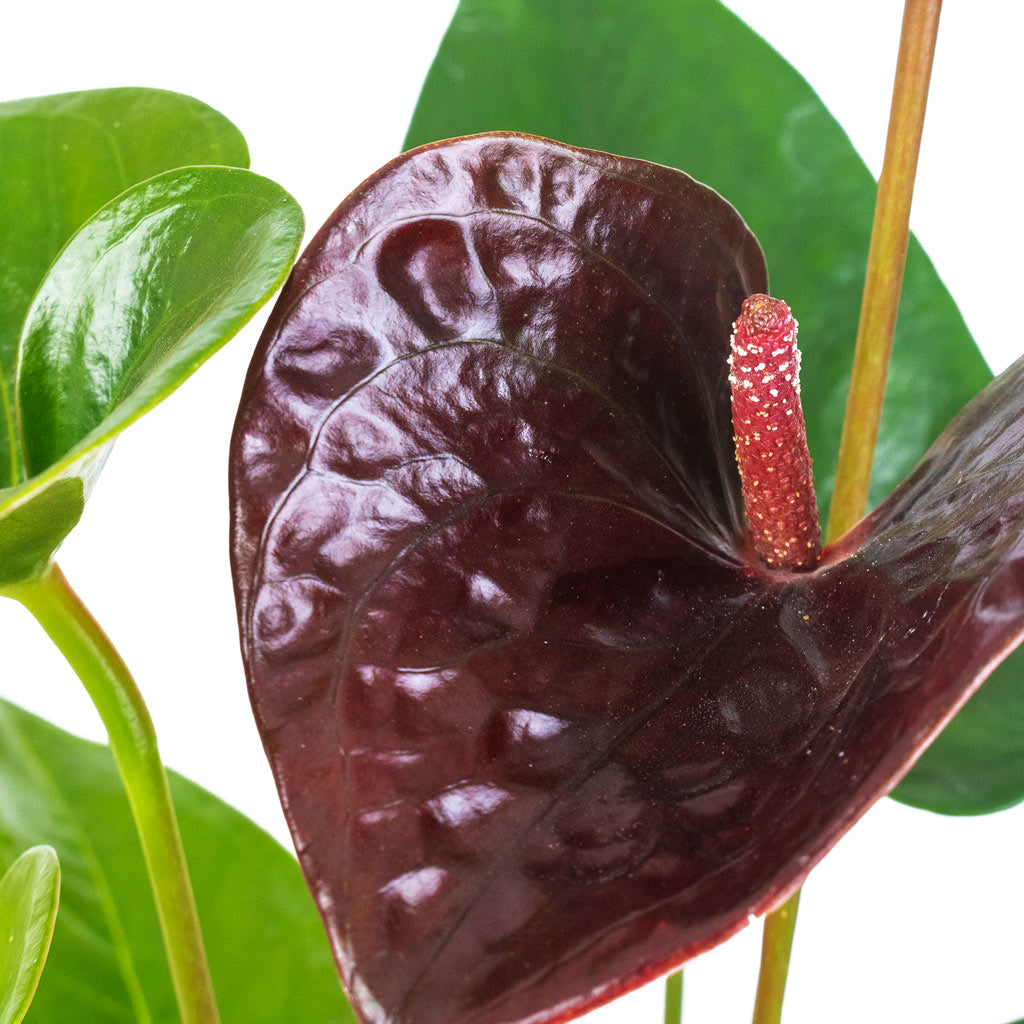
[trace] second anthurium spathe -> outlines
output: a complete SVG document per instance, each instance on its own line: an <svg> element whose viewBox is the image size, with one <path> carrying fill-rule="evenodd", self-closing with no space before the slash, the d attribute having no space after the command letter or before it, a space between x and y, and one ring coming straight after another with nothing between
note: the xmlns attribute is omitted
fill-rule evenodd
<svg viewBox="0 0 1024 1024"><path fill-rule="evenodd" d="M541 1024L567 1020L685 961L779 904L870 804L887 792L1024 629L1024 365L1016 364L964 409L901 488L809 569L772 568L750 541L734 450L729 378L730 335L745 298L769 290L762 251L734 208L679 171L518 134L461 138L405 153L367 181L331 217L297 265L260 342L243 394L232 451L233 558L241 633L253 705L305 872L356 1011L372 1024Z"/></svg>

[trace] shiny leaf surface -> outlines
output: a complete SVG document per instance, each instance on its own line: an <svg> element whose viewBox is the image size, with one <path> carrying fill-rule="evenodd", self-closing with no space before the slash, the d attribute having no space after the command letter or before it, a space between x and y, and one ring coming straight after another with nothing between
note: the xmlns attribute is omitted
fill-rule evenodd
<svg viewBox="0 0 1024 1024"><path fill-rule="evenodd" d="M78 739L9 704L0 703L0 864L8 864L29 835L45 840L59 852L63 871L62 899L49 960L27 1020L31 1024L133 1024L179 1020L141 852L135 839L130 812L109 749ZM355 1020L340 990L316 914L293 858L255 825L201 788L171 773L171 782L224 1024L277 1024L288 1019L310 1024L346 1024Z"/></svg>
<svg viewBox="0 0 1024 1024"><path fill-rule="evenodd" d="M860 302L874 199L874 181L843 131L804 79L769 45L716 0L588 0L585 31L576 0L461 0L421 94L406 145L501 128L532 133L684 169L734 202L760 240L771 268L772 290L798 311L804 355L804 408L823 522L829 507ZM894 489L951 418L991 377L956 307L919 243L911 241L871 493L875 505ZM1024 746L1024 717L1016 713L1024 675L1008 664L993 678L985 705L956 718L923 767L894 795L930 809L955 813L980 813L1024 799L1024 769L1001 756L1007 744ZM982 721L1001 718L1003 739L989 746L981 730Z"/></svg>
<svg viewBox="0 0 1024 1024"><path fill-rule="evenodd" d="M218 112L190 97L160 89L121 88L69 93L0 103L0 336L0 490L24 477L13 407L13 381L17 342L27 309L51 262L79 227L111 199L133 185L169 169L191 164L214 164L248 167L248 150L238 129Z"/></svg>
<svg viewBox="0 0 1024 1024"><path fill-rule="evenodd" d="M329 220L298 264L260 343L247 381L233 443L233 559L250 693L308 881L321 908L345 982L363 1019L378 1024L534 1024L567 1020L709 947L781 901L873 801L886 793L1024 627L1024 488L1024 364L1011 369L949 427L906 484L808 574L776 573L757 564L745 543L726 382L729 329L745 295L765 289L765 266L756 240L726 201L678 171L532 138L499 134L445 142L398 158L358 189Z"/></svg>
<svg viewBox="0 0 1024 1024"><path fill-rule="evenodd" d="M31 1002L46 960L58 907L60 884L60 869L56 853L49 847L33 847L20 856L0 879L0 1024L20 1024Z"/></svg>
<svg viewBox="0 0 1024 1024"><path fill-rule="evenodd" d="M280 285L296 253L303 229L302 214L293 199L277 185L244 169L196 167L169 171L129 189L103 208L75 234L46 275L28 311L19 344L16 398L23 457L29 480L0 492L0 543L5 530L23 536L45 520L50 525L31 537L33 547L22 549L17 566L7 563L3 576L16 579L15 569L41 565L78 519L82 499L60 519L38 503L59 484L83 494L106 448L117 434L168 395L247 322ZM5 522L18 514L26 527L17 531Z"/></svg>
<svg viewBox="0 0 1024 1024"><path fill-rule="evenodd" d="M804 406L823 522L831 496L875 197L875 182L844 132L805 80L767 43L716 0L588 0L585 32L575 0L461 0L419 99L406 142L409 147L444 138L497 129L529 132L573 144L682 168L729 199L743 215L763 247L771 272L772 291L798 312L807 391ZM952 300L916 239L910 249L871 499L876 505L901 481L950 419L991 377Z"/></svg>

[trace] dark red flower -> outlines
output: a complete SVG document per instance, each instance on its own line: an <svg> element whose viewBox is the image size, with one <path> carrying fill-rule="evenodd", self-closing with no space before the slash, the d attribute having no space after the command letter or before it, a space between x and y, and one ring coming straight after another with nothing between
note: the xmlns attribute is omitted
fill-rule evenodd
<svg viewBox="0 0 1024 1024"><path fill-rule="evenodd" d="M1024 612L1021 363L993 383L950 426L905 484L807 573L767 569L747 543L732 441L727 360L731 325L745 296L768 289L760 247L734 210L714 192L671 169L511 134L443 142L402 156L369 179L328 220L297 265L262 338L245 385L232 451L233 557L242 639L253 705L303 866L358 1014L376 1024L503 1024L565 1021L714 945L786 897L845 830L901 777L923 747L1021 635Z"/></svg>

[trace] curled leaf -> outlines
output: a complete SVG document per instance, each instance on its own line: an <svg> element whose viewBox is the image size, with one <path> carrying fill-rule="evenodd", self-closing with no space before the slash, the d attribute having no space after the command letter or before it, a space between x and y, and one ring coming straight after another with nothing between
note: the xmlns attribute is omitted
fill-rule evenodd
<svg viewBox="0 0 1024 1024"><path fill-rule="evenodd" d="M0 1024L18 1024L23 1020L35 993L47 956L56 919L60 887L60 869L56 852L48 846L36 846L22 853L0 878Z"/></svg>
<svg viewBox="0 0 1024 1024"><path fill-rule="evenodd" d="M189 167L170 171L133 187L106 206L75 234L45 277L27 313L20 340L16 386L28 474L41 474L77 449L87 452L110 438L176 388L194 368L241 328L281 282L293 259L303 222L295 201L275 183L241 168Z"/></svg>
<svg viewBox="0 0 1024 1024"><path fill-rule="evenodd" d="M783 900L866 808L895 784L934 734L1020 636L1023 619L1024 362L1010 369L955 420L903 486L808 573L770 571L748 547L733 451L726 362L731 324L745 295L767 289L758 243L726 201L678 171L519 135L488 135L443 142L400 157L357 190L323 227L293 273L258 348L243 395L232 451L233 558L242 640L253 706L303 865L357 1012L374 1024L539 1024L567 1020L710 947Z"/></svg>

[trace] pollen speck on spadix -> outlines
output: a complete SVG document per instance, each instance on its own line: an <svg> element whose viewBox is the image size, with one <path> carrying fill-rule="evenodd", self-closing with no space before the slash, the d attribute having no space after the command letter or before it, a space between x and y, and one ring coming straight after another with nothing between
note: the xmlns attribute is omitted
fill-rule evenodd
<svg viewBox="0 0 1024 1024"><path fill-rule="evenodd" d="M772 568L794 570L809 569L818 564L821 552L820 531L811 464L800 397L800 354L797 344L797 324L786 302L758 293L747 298L733 327L729 360L735 447L748 525L756 549L761 558Z"/></svg>

